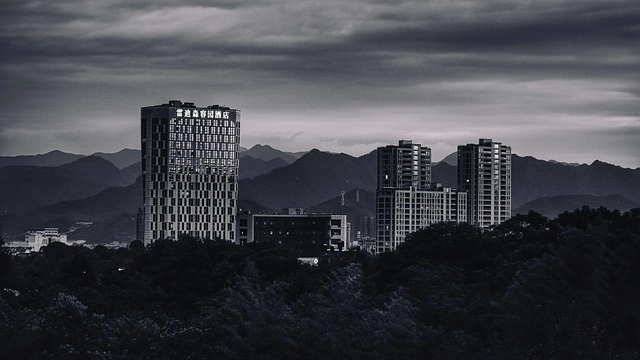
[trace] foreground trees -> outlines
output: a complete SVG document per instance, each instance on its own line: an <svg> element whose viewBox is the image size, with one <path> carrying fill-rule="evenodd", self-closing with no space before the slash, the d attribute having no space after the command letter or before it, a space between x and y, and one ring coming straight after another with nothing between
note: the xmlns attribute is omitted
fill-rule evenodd
<svg viewBox="0 0 640 360"><path fill-rule="evenodd" d="M183 239L177 242L160 241L145 249L134 243L130 249L111 250L101 247L92 250L53 244L38 256L12 259L0 282L0 351L9 358L128 359L294 358L335 359L345 358L486 359L636 359L640 335L640 279L640 208L624 214L613 211L585 208L550 220L534 213L516 217L488 232L463 224L439 224L413 234L397 251L376 257L361 253L351 252L323 259L317 268L301 265L284 249L263 243L242 247L224 242Z"/></svg>

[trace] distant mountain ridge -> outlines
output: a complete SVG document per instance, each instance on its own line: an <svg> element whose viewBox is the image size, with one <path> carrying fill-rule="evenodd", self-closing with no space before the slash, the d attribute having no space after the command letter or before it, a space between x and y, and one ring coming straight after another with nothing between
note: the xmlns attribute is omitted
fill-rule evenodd
<svg viewBox="0 0 640 360"><path fill-rule="evenodd" d="M117 167L121 169L128 167L136 163L141 162L141 151L137 149L130 149L126 148L114 153L104 153L100 152L92 154L93 156L97 156L105 159L111 162Z"/></svg>
<svg viewBox="0 0 640 360"><path fill-rule="evenodd" d="M129 185L135 178L131 179L131 173L124 173L109 161L96 156L90 156L80 158L70 163L55 167L23 166L7 166L0 168L0 206L2 210L11 213L20 213L26 210L36 208L66 200L81 199L95 194L109 187Z"/></svg>
<svg viewBox="0 0 640 360"><path fill-rule="evenodd" d="M595 160L592 164L575 166L559 164L533 158L529 156L521 157L514 154L512 158L512 197L513 209L521 206L528 202L539 198L558 195L577 194L604 196L615 194L623 196L634 202L640 202L640 169L629 169Z"/></svg>
<svg viewBox="0 0 640 360"><path fill-rule="evenodd" d="M265 174L277 168L283 167L289 165L286 161L279 157L273 159L268 161L260 159L257 159L251 156L245 156L239 159L239 179L247 179L254 178L261 175Z"/></svg>
<svg viewBox="0 0 640 360"><path fill-rule="evenodd" d="M138 177L136 182L127 186L116 186L107 188L93 195L79 199L63 201L29 210L23 214L13 214L8 217L6 232L16 234L27 228L52 226L57 227L63 227L71 225L78 221L101 222L124 214L135 215L142 202L142 177ZM131 231L135 232L135 227L131 227Z"/></svg>
<svg viewBox="0 0 640 360"><path fill-rule="evenodd" d="M298 207L313 206L336 196L341 189L347 191L359 188L366 191L374 191L376 186L376 151L359 158L354 158L344 154L331 154L313 150L295 163L248 181L241 181L240 190L240 197L257 202L274 209L291 206ZM588 165L568 165L536 159L529 156L523 157L512 154L512 208L515 209L533 200L544 197L572 194L581 194L605 197L609 195L620 195L627 198L631 201L640 203L640 169L628 169L598 161ZM432 166L432 181L453 188L457 188L457 167L449 164L453 157L449 156L449 160L440 162Z"/></svg>
<svg viewBox="0 0 640 360"><path fill-rule="evenodd" d="M554 161L540 160L530 156L520 156L512 153L512 204L515 209L535 199L560 195L573 195L578 194L600 196L613 195L617 194L625 197L634 202L640 202L640 169L630 169L602 162L597 160L588 165L565 164ZM452 166L448 163L453 159L452 154L432 167L432 181L441 182L446 186L457 188L457 165Z"/></svg>
<svg viewBox="0 0 640 360"><path fill-rule="evenodd" d="M437 164L446 163L453 166L457 166L457 152L454 152L448 155L439 162L435 163Z"/></svg>
<svg viewBox="0 0 640 360"><path fill-rule="evenodd" d="M74 154L63 152L58 150L54 150L44 154L11 156L0 156L0 167L9 166L44 166L51 167L60 166L74 161L85 156L83 155Z"/></svg>
<svg viewBox="0 0 640 360"><path fill-rule="evenodd" d="M138 209L142 203L142 176L137 178L135 183L126 186L110 187L94 195L82 199L65 201L42 207L28 213L32 215L37 213L41 214L48 214L51 216L58 216L63 215L77 220L90 221L97 221L123 213L136 214Z"/></svg>
<svg viewBox="0 0 640 360"><path fill-rule="evenodd" d="M288 164L292 164L294 162L304 154L304 152L293 153L285 152L275 149L268 145L257 144L249 149L245 151L240 152L240 158L248 156L258 159L266 161L270 161L279 158L283 160Z"/></svg>
<svg viewBox="0 0 640 360"><path fill-rule="evenodd" d="M58 150L54 150L44 154L11 156L0 156L0 167L11 166L32 166L55 167L70 163L88 155L84 155L68 153ZM141 154L140 150L134 149L123 149L115 153L108 153L98 152L88 156L96 156L104 159L110 162L117 167L121 169L141 161Z"/></svg>
<svg viewBox="0 0 640 360"><path fill-rule="evenodd" d="M434 166L436 164L443 163L443 162L453 166L457 166L457 152L454 152L448 155L439 162L433 162ZM587 164L572 163L562 162L554 160L548 160L547 162L551 163L564 165L571 166L576 166L585 165Z"/></svg>
<svg viewBox="0 0 640 360"><path fill-rule="evenodd" d="M363 189L370 190L375 188L376 178L376 157L375 152L356 158L346 154L332 154L313 149L292 164L285 167L275 169L268 173L252 179L241 180L239 184L239 195L241 199L251 200L270 208L277 209L289 207L309 207L336 196L343 190Z"/></svg>

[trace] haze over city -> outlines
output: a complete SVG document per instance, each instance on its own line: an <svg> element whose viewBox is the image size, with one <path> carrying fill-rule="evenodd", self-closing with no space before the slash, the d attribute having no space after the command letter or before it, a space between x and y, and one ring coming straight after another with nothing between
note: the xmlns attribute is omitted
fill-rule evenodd
<svg viewBox="0 0 640 360"><path fill-rule="evenodd" d="M305 151L311 148L360 155L404 137L431 147L436 161L456 150L456 146L485 136L511 145L515 153L568 162L589 163L596 159L627 167L640 167L640 52L639 45L640 5L637 1L415 1L339 1L305 2L287 0L269 1L17 1L5 1L0 18L1 90L0 155L36 154L56 149L83 154L140 147L139 108L178 99L206 106L214 103L242 110L241 146L249 147L259 142L287 151Z"/></svg>

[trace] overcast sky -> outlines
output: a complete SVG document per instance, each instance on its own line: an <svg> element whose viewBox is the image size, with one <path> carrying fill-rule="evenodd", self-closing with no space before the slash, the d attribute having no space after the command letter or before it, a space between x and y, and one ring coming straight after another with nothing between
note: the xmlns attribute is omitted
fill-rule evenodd
<svg viewBox="0 0 640 360"><path fill-rule="evenodd" d="M596 159L628 167L640 167L640 0L539 0L535 1L449 0L427 1L352 0L301 1L297 0L216 1L194 0L63 0L49 1L3 0L0 15L0 110L0 155L35 154L57 149L75 153L112 152L124 148L139 148L139 116L141 106L157 105L172 99L195 102L197 106L221 104L242 110L241 145L267 144L286 151L321 150L361 155L383 145L397 143L398 139L409 139L431 147L435 161L456 150L457 144L474 143L482 136L510 145L516 154L569 162L590 163Z"/></svg>

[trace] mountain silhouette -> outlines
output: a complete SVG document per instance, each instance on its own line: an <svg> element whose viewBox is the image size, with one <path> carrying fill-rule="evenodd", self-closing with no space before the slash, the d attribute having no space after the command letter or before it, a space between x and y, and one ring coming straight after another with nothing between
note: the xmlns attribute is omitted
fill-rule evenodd
<svg viewBox="0 0 640 360"><path fill-rule="evenodd" d="M376 157L375 152L357 158L346 154L333 154L313 149L292 164L285 167L275 169L268 173L252 179L241 180L239 186L239 195L241 199L252 200L269 208L278 209L290 207L300 207L305 208L322 202L339 195L342 190L348 191L355 189L374 190L376 185Z"/></svg>
<svg viewBox="0 0 640 360"><path fill-rule="evenodd" d="M110 187L94 195L82 199L65 201L35 209L28 212L27 215L36 215L43 216L48 215L52 216L56 215L60 215L68 217L77 221L96 221L103 220L116 215L124 213L136 215L138 208L142 206L142 178L141 176L136 179L135 183L127 186L117 187Z"/></svg>
<svg viewBox="0 0 640 360"><path fill-rule="evenodd" d="M240 153L241 158L249 156L258 159L266 161L270 161L279 158L290 164L294 162L299 158L298 153L289 153L285 152L275 149L268 145L262 145L258 144L247 150Z"/></svg>
<svg viewBox="0 0 640 360"><path fill-rule="evenodd" d="M101 153L103 152L94 153L93 156L97 156L109 161L117 167L121 169L125 168L141 161L141 151L137 149L130 149L126 148L119 151L115 153Z"/></svg>
<svg viewBox="0 0 640 360"><path fill-rule="evenodd" d="M74 161L85 156L83 155L73 154L60 151L61 150L54 150L44 154L12 156L0 156L0 167L9 166L40 166L53 167L63 165Z"/></svg>
<svg viewBox="0 0 640 360"><path fill-rule="evenodd" d="M609 195L616 194L626 197L631 201L640 203L640 169L629 169L596 160L590 165L584 164L580 165L541 160L528 156L520 156L512 153L512 208L516 209L533 200L561 195L572 195L579 194L603 197ZM457 188L457 167L449 164L453 157L453 153L437 164L432 166L432 181L440 182L449 187Z"/></svg>
<svg viewBox="0 0 640 360"><path fill-rule="evenodd" d="M58 150L54 150L44 154L12 156L0 156L0 167L9 166L36 166L55 167L70 163L86 156L84 155L68 153ZM110 162L120 169L124 168L141 161L141 155L140 150L134 149L123 149L115 153L111 153L97 152L91 155L102 158Z"/></svg>
<svg viewBox="0 0 640 360"><path fill-rule="evenodd" d="M131 178L122 174L120 170L110 162L97 156L88 156L61 166L53 167L23 166L7 166L0 168L0 208L9 213L20 213L26 210L36 208L66 200L81 199L95 194L109 187L129 185Z"/></svg>
<svg viewBox="0 0 640 360"><path fill-rule="evenodd" d="M267 161L265 160L255 158L251 156L245 156L239 159L239 179L250 179L269 172L273 169L289 165L286 161L279 157Z"/></svg>
<svg viewBox="0 0 640 360"><path fill-rule="evenodd" d="M586 195L605 196L615 194L623 196L634 202L640 202L640 169L629 169L595 160L591 165L582 164L578 166L568 165L536 159L529 156L521 157L514 154L512 158L512 208L517 208L535 199L552 196L582 194Z"/></svg>

